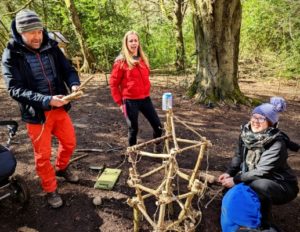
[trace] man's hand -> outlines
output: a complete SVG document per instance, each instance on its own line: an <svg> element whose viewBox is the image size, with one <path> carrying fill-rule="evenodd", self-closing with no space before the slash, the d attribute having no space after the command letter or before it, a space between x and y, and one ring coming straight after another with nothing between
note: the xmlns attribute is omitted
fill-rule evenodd
<svg viewBox="0 0 300 232"><path fill-rule="evenodd" d="M59 107L60 107L69 103L69 101L61 99L65 96L61 95L55 95L54 97L53 95L49 104L50 106Z"/></svg>
<svg viewBox="0 0 300 232"><path fill-rule="evenodd" d="M123 109L124 105L122 105L124 104L120 105L120 109L123 114L124 112L124 107Z"/></svg>
<svg viewBox="0 0 300 232"><path fill-rule="evenodd" d="M77 85L73 85L71 88L72 92L78 91L76 90L80 87Z"/></svg>

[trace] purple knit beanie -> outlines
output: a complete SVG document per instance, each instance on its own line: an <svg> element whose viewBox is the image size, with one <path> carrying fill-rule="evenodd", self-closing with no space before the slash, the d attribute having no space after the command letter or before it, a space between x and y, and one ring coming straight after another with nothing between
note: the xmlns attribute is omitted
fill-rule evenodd
<svg viewBox="0 0 300 232"><path fill-rule="evenodd" d="M252 115L255 114L259 114L265 116L272 124L273 125L278 122L279 118L279 113L285 111L286 109L286 104L285 100L281 97L273 97L270 99L270 103L264 103L258 106L252 111Z"/></svg>

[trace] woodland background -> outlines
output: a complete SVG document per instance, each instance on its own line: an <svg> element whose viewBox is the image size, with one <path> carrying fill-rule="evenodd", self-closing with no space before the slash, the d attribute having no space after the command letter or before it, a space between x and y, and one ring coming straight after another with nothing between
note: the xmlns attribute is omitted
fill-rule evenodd
<svg viewBox="0 0 300 232"><path fill-rule="evenodd" d="M92 53L94 60L92 71L103 70L109 71L113 61L120 51L121 41L126 31L133 29L139 32L143 47L150 59L152 69L159 69L170 70L174 69L176 61L176 49L174 17L174 7L181 3L183 41L184 45L184 67L180 71L191 71L195 68L196 56L192 17L193 10L192 1L168 0L65 0L1 0L0 5L0 52L1 54L9 38L10 24L15 12L24 7L28 7L34 10L41 16L48 31L60 31L70 42L67 47L67 51L70 57L81 56L80 45L70 18L70 10L75 11L79 18L81 26L79 30L86 46ZM242 22L240 36L240 61L251 60L262 61L264 68L270 72L270 76L276 76L280 78L299 78L300 64L300 2L295 0L242 0ZM75 7L71 9L66 6L73 3ZM231 1L222 1L226 4Z"/></svg>
<svg viewBox="0 0 300 232"><path fill-rule="evenodd" d="M77 56L82 57L81 70L81 79L84 80L95 74L95 78L88 84L84 97L72 103L71 115L77 134L77 149L96 148L104 151L91 153L84 158L73 163L70 167L80 175L80 183L75 185L59 180L59 191L65 203L63 207L57 210L49 209L35 171L32 147L26 131L25 125L20 119L17 103L9 97L2 78L0 82L0 119L12 119L18 121L20 126L12 148L18 162L16 173L23 176L30 189L31 197L28 207L22 210L9 201L0 201L0 232L64 232L111 231L116 232L133 231L133 218L132 209L126 204L126 200L134 195L134 190L127 186L129 163L124 160L127 141L127 127L118 106L112 100L107 82L113 61L120 51L122 39L126 31L134 29L140 33L142 46L149 58L151 66L152 99L162 121L165 122L165 115L161 108L161 95L165 92L173 92L174 102L174 114L211 141L213 145L202 168L217 176L225 170L233 155L239 132L239 126L248 119L253 106L239 104L237 99L224 105L222 93L232 93L227 90L228 86L222 82L226 78L235 80L225 83L236 83L241 93L249 99L268 101L270 96L278 95L284 97L288 103L288 110L281 116L280 126L295 142L300 143L300 96L299 92L300 68L300 1L294 0L123 0L0 0L0 55L5 47L10 37L10 27L11 21L19 10L25 7L35 10L42 18L48 31L60 31L69 41L66 48L69 58ZM205 198L199 202L198 207L204 214L197 231L206 232L220 232L220 208L222 196L215 193L220 190L215 186L209 188ZM300 195L290 203L272 208L275 223L285 232L300 231ZM122 174L112 191L103 191L92 188L98 173L89 169L91 165L96 165L122 169ZM202 101L192 94L193 83L212 84L214 97L220 101L210 105L212 98ZM151 139L152 132L144 117L140 117L139 143ZM292 153L288 160L297 175L300 185L300 153ZM179 163L186 169L192 169L193 157L183 157ZM183 138L190 138L192 134L180 125L176 125L176 131ZM141 168L149 169L159 165L149 159L142 159ZM223 68L223 63L231 68L236 65L236 70L230 78ZM204 76L208 73L200 70L217 70L219 82L212 81L216 76L212 75ZM94 196L102 197L102 204L98 207L91 203ZM0 143L6 143L7 132L0 130ZM151 231L150 227L145 221L141 223L141 231ZM235 61L228 53L233 51L238 54ZM207 89L199 87L196 91L208 93ZM150 182L159 183L160 178L152 178ZM80 156L82 152L75 151L74 158ZM54 153L58 143L53 139ZM215 196L209 207L204 206ZM236 35L225 37L234 31ZM119 148L111 153L110 148ZM258 101L246 101L253 104ZM155 212L155 206L150 209Z"/></svg>

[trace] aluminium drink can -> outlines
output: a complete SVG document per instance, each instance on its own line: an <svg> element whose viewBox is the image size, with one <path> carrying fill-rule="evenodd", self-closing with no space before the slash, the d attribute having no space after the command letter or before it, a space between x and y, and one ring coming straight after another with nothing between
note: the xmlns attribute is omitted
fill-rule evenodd
<svg viewBox="0 0 300 232"><path fill-rule="evenodd" d="M172 109L172 93L168 92L166 93L164 93L162 97L162 110L166 111L170 109Z"/></svg>

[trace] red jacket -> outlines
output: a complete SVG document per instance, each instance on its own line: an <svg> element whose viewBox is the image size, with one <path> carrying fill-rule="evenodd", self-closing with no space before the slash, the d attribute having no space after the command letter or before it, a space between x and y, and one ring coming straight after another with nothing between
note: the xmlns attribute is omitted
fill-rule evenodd
<svg viewBox="0 0 300 232"><path fill-rule="evenodd" d="M140 59L138 64L137 64L129 70L128 64L123 60L118 60L114 63L110 77L110 86L111 92L113 99L118 105L122 105L122 100L127 99L143 99L150 96L150 91L151 83L150 85L149 75L150 71L142 59Z"/></svg>

